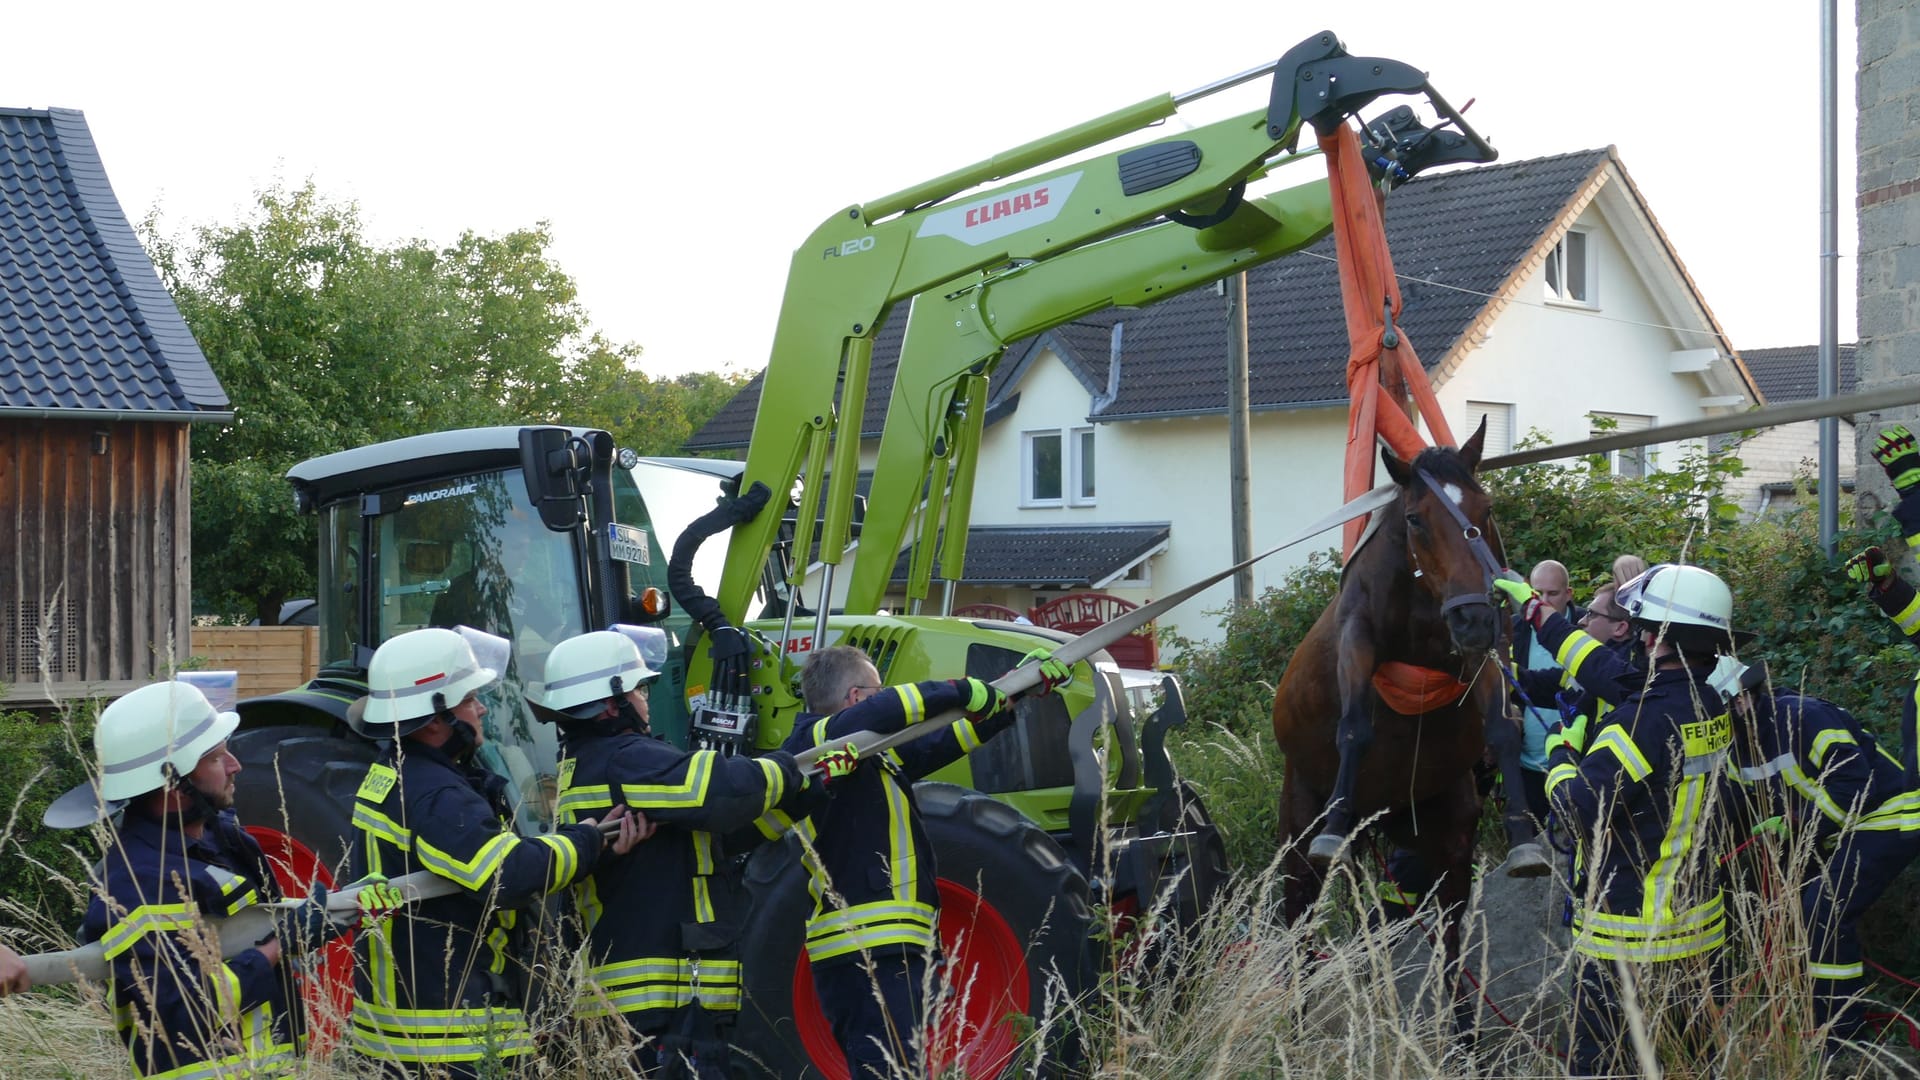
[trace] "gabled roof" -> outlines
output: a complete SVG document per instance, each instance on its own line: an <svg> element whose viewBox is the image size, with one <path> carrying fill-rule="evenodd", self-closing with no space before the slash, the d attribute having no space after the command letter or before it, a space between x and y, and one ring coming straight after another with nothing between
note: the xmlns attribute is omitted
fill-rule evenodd
<svg viewBox="0 0 1920 1080"><path fill-rule="evenodd" d="M1441 361L1472 328L1612 159L1611 149L1598 149L1418 177L1387 198L1386 226L1403 294L1402 327L1430 368ZM1009 347L993 378L994 406L1003 413L1008 392L1041 345L1056 351L1097 399L1106 391L1112 325L1124 321L1118 394L1095 411L1093 419L1112 420L1220 412L1226 408L1224 301L1210 289L1195 289L1146 308L1099 312ZM1331 235L1305 250L1278 259L1248 273L1252 408L1264 410L1345 404L1344 370L1348 350ZM721 449L746 445L759 392L758 377L688 442L689 449ZM898 359L900 311L877 336L864 434L877 434Z"/></svg>
<svg viewBox="0 0 1920 1080"><path fill-rule="evenodd" d="M1770 405L1813 399L1818 395L1818 345L1742 350L1741 355L1754 379ZM1856 393L1858 385L1854 344L1839 344L1838 349L1838 396Z"/></svg>
<svg viewBox="0 0 1920 1080"><path fill-rule="evenodd" d="M155 414L154 419L193 419L209 413L222 417L230 402L140 244L112 190L82 113L68 109L32 110L0 109L0 413L29 410Z"/></svg>
<svg viewBox="0 0 1920 1080"><path fill-rule="evenodd" d="M1171 523L1157 523L1038 527L972 526L968 533L963 582L978 585L1053 585L1069 587L1100 587L1169 543ZM908 554L902 554L893 571L892 584L906 583Z"/></svg>

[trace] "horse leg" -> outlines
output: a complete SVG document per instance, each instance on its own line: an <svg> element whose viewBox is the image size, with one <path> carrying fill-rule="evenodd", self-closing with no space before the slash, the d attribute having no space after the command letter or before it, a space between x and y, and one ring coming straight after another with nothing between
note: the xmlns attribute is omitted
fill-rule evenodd
<svg viewBox="0 0 1920 1080"><path fill-rule="evenodd" d="M1489 749L1494 752L1504 791L1504 825L1509 852L1505 865L1507 875L1513 877L1540 877L1550 873L1551 865L1545 849L1538 841L1538 831L1529 813L1521 759L1524 739L1519 728L1508 716L1503 692L1489 694L1485 717L1485 738Z"/></svg>
<svg viewBox="0 0 1920 1080"><path fill-rule="evenodd" d="M1284 771L1279 810L1282 849L1282 917L1287 926L1292 926L1305 916L1319 896L1324 884L1323 873L1304 855L1299 842L1318 816L1319 808L1313 795L1307 790L1290 764Z"/></svg>
<svg viewBox="0 0 1920 1080"><path fill-rule="evenodd" d="M1323 870L1338 857L1353 827L1356 815L1354 792L1359 764L1371 746L1374 734L1367 693L1362 692L1342 692L1343 708L1336 735L1338 764L1332 797L1328 804L1325 828L1312 840L1307 857Z"/></svg>
<svg viewBox="0 0 1920 1080"><path fill-rule="evenodd" d="M1478 1007L1478 987L1462 964L1461 927L1467 913L1472 883L1473 849L1482 802L1478 788L1470 776L1463 778L1456 792L1442 800L1444 818L1438 829L1438 843L1432 855L1442 872L1435 891L1440 911L1444 970L1454 974L1454 1036L1461 1048L1470 1052L1474 1045Z"/></svg>

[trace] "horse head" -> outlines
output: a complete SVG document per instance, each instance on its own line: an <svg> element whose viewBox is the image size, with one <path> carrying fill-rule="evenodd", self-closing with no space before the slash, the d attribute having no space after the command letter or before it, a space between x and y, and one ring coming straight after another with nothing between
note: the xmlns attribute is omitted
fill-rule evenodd
<svg viewBox="0 0 1920 1080"><path fill-rule="evenodd" d="M1484 416L1478 430L1457 450L1447 447L1426 448L1410 464L1383 447L1382 454L1387 471L1401 489L1400 504L1405 524L1405 554L1416 583L1437 600L1454 647L1465 656L1483 652L1494 644L1499 630L1498 615L1489 598L1491 578L1501 557L1491 518L1491 501L1474 477L1482 454L1485 429Z"/></svg>

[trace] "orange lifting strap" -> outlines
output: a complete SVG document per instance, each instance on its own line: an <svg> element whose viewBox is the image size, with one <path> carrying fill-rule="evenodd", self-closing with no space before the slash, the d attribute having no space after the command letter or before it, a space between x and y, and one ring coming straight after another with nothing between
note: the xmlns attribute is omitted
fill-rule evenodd
<svg viewBox="0 0 1920 1080"><path fill-rule="evenodd" d="M1346 376L1351 405L1342 497L1349 501L1373 488L1377 440L1382 441L1398 456L1410 460L1428 445L1400 404L1410 393L1431 434L1443 445L1457 445L1411 342L1396 327L1402 304L1387 241L1381 209L1356 132L1344 123L1333 134L1318 138L1328 164L1339 276L1351 350ZM1366 522L1358 518L1344 525L1343 559L1350 557ZM1388 349L1383 340L1391 327L1396 343ZM1383 390L1390 395L1388 408L1379 407Z"/></svg>

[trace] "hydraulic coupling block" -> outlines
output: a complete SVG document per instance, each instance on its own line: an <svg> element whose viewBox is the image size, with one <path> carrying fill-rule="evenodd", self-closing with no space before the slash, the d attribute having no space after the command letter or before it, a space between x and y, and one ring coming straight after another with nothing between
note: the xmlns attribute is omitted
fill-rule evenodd
<svg viewBox="0 0 1920 1080"><path fill-rule="evenodd" d="M757 720L750 703L726 697L716 702L697 702L691 711L690 740L693 749L715 751L728 756L751 753L757 729Z"/></svg>

